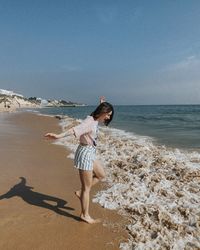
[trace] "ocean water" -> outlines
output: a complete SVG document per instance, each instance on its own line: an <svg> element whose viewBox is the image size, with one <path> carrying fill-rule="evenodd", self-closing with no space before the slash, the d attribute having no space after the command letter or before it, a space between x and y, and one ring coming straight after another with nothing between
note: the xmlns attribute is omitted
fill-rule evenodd
<svg viewBox="0 0 200 250"><path fill-rule="evenodd" d="M200 155L199 151L200 145L200 135L199 131L200 113L200 106L196 105L190 105L186 106L115 106L115 117L110 127L100 127L99 131L97 151L97 157L104 163L106 174L106 188L97 193L93 198L93 202L97 202L107 209L117 209L120 214L127 217L129 223L126 227L129 237L129 241L120 243L120 249L125 250L129 250L133 249L138 250L153 250L167 249L180 250L185 249L189 250L200 249ZM55 109L50 108L34 110L45 115L61 115L60 125L63 130L76 121L84 118L93 111L95 107L62 108ZM62 145L70 149L70 154L66 157L73 158L78 142L75 137L70 136L55 141L54 143ZM108 222L104 220L103 225L109 226Z"/></svg>
<svg viewBox="0 0 200 250"><path fill-rule="evenodd" d="M110 126L127 132L130 132L136 135L151 137L154 142L163 145L191 150L195 150L200 151L200 105L139 105L137 106L115 106L115 115L113 120ZM88 106L84 107L76 107L54 108L49 108L41 109L38 111L44 114L58 115L67 115L74 118L78 118L83 119L95 109L95 106Z"/></svg>

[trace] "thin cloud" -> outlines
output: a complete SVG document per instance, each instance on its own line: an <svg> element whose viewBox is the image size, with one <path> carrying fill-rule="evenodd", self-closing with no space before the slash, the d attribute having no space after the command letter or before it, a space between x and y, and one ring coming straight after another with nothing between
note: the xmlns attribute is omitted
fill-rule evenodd
<svg viewBox="0 0 200 250"><path fill-rule="evenodd" d="M63 65L61 67L62 71L63 70L71 72L77 72L82 70L82 68L78 66Z"/></svg>
<svg viewBox="0 0 200 250"><path fill-rule="evenodd" d="M165 68L163 71L168 71L170 72L179 71L196 70L200 65L200 58L197 57L193 55L194 56L190 56L176 63L174 63Z"/></svg>

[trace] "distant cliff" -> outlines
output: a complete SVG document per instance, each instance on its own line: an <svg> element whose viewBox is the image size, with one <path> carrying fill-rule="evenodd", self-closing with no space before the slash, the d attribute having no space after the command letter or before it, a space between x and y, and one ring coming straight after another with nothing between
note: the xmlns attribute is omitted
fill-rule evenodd
<svg viewBox="0 0 200 250"><path fill-rule="evenodd" d="M79 104L74 102L62 100L48 100L36 97L33 97L27 98L22 95L12 92L14 91L3 90L5 89L0 89L0 110L9 111L15 110L17 108L36 107L34 108L49 107L58 107L77 106L84 106L84 104Z"/></svg>
<svg viewBox="0 0 200 250"><path fill-rule="evenodd" d="M0 91L0 106L1 110L4 109L9 111L10 110L15 110L16 108L29 107L39 107L40 105L41 104L30 101L26 98L20 95L15 94L1 93Z"/></svg>

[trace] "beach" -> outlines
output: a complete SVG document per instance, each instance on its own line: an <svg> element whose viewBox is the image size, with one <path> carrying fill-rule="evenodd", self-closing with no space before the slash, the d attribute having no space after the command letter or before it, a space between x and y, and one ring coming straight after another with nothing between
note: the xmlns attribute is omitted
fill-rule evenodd
<svg viewBox="0 0 200 250"><path fill-rule="evenodd" d="M138 135L111 127L99 126L97 157L104 163L106 174L105 181L93 188L91 195L91 215L95 218L102 218L102 224L90 225L79 220L80 206L78 198L74 196L74 191L80 189L79 178L73 163L74 153L79 140L72 136L54 141L44 138L44 134L49 131L60 132L82 121L67 115L41 115L36 109L30 112L12 113L1 113L0 133L1 137L1 158L0 207L2 218L0 225L0 248L7 249L27 249L30 243L31 249L87 249L106 249L138 250L142 249L149 250L154 249L195 250L200 248L200 168L200 156L199 152L183 150L156 144L151 138Z"/></svg>
<svg viewBox="0 0 200 250"><path fill-rule="evenodd" d="M0 225L0 249L10 250L40 249L42 250L65 249L119 249L119 244L127 240L127 234L125 231L125 219L114 211L102 208L99 204L91 203L91 215L95 218L102 218L102 223L91 225L79 220L80 208L80 203L78 199L74 194L74 191L80 188L78 173L73 167L73 161L67 158L69 151L65 147L53 144L52 141L44 138L44 133L52 131L57 132L61 132L61 128L58 124L58 120L53 117L37 115L32 113L22 113L0 113L0 118L1 122L0 133L1 140L0 155L1 162L0 167L1 172L0 181L0 212L1 216ZM102 189L102 184L100 184L92 190L91 196Z"/></svg>

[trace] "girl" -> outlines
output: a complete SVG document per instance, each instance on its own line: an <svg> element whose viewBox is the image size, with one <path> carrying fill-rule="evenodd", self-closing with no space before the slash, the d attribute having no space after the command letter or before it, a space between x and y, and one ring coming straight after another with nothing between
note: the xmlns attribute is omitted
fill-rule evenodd
<svg viewBox="0 0 200 250"><path fill-rule="evenodd" d="M90 193L91 187L97 183L106 176L103 167L100 162L95 159L97 140L98 127L98 123L101 122L107 126L112 120L114 113L113 106L109 103L102 97L100 100L100 104L81 124L69 129L68 131L60 134L48 133L44 136L51 138L56 139L71 135L73 135L78 138L80 142L78 147L75 153L74 163L75 167L79 170L79 174L81 183L81 189L75 192L76 196L80 199L81 203L81 213L80 218L84 221L90 224L100 222L92 218L89 214L89 205Z"/></svg>

